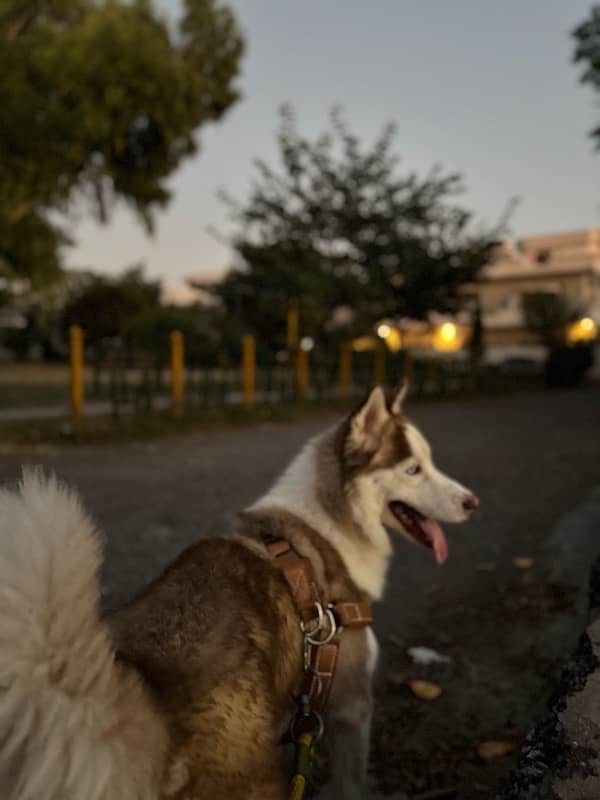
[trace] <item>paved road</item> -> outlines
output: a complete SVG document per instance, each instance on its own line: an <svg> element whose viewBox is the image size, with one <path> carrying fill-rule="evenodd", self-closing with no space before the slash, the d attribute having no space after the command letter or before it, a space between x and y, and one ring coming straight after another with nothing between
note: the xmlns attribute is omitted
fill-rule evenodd
<svg viewBox="0 0 600 800"><path fill-rule="evenodd" d="M578 590L585 582L588 565L600 549L600 498L592 491L600 482L600 390L420 404L412 414L433 443L438 465L478 492L483 504L474 523L450 532L450 561L442 568L436 568L429 553L399 542L385 602L379 612L378 627L383 646L379 702L372 759L375 776L384 790L403 789L413 794L456 784L460 800L487 798L510 765L510 758L482 764L475 755L475 744L487 738L517 741L543 706L563 657L570 652L582 626L583 594ZM0 480L15 480L21 461L48 465L78 488L107 536L104 588L106 607L117 605L138 589L190 540L223 530L229 515L258 496L306 438L332 421L325 417L282 425L265 425L244 430L204 432L173 440L120 447L65 449L27 453L6 451L0 455ZM405 647L417 644L431 645L452 657L450 666L422 668L410 664ZM403 683L408 676L436 680L445 691L433 704L413 699ZM522 571L512 564L517 555L534 559L533 567Z"/></svg>

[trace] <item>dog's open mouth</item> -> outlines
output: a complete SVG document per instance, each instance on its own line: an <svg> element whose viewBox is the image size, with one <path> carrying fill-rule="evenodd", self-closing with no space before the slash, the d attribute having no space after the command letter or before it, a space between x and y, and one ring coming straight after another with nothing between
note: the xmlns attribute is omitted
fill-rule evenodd
<svg viewBox="0 0 600 800"><path fill-rule="evenodd" d="M416 542L433 550L437 563L441 564L446 561L448 554L448 546L446 537L439 523L432 519L424 517L419 511L400 501L394 501L389 504L390 510L402 526L403 530Z"/></svg>

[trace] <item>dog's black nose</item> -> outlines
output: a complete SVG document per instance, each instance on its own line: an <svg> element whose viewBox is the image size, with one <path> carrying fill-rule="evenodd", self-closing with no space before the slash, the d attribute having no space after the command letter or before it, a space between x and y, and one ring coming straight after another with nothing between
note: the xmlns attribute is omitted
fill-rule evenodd
<svg viewBox="0 0 600 800"><path fill-rule="evenodd" d="M465 511L472 511L476 509L480 504L480 500L476 495L472 494L467 496L463 501L462 506Z"/></svg>

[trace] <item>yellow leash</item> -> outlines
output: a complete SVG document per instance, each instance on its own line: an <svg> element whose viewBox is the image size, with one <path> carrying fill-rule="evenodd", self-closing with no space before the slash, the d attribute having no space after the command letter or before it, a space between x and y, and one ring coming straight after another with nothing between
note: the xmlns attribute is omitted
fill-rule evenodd
<svg viewBox="0 0 600 800"><path fill-rule="evenodd" d="M308 733L299 735L296 745L296 757L295 772L291 782L290 789L289 800L304 800L309 785L314 771L314 765L313 734Z"/></svg>
<svg viewBox="0 0 600 800"><path fill-rule="evenodd" d="M296 774L292 780L290 789L289 800L303 800L305 792L306 786L306 779L301 775Z"/></svg>

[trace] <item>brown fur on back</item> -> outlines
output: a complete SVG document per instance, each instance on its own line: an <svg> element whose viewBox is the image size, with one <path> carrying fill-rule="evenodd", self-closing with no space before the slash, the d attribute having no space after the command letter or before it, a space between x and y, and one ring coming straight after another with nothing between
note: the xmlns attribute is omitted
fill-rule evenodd
<svg viewBox="0 0 600 800"><path fill-rule="evenodd" d="M164 797L186 800L194 798L281 797L277 746L278 728L289 707L289 692L301 669L301 638L293 602L283 577L271 563L235 540L204 540L185 551L137 600L114 616L112 622L119 657L142 674L167 721L171 739L170 770Z"/></svg>
<svg viewBox="0 0 600 800"><path fill-rule="evenodd" d="M294 709L291 699L302 672L302 642L298 614L283 575L270 559L260 541L263 535L285 536L300 554L310 559L323 601L368 599L350 579L338 554L320 535L296 517L283 510L247 511L238 515L232 538L204 540L189 548L131 604L114 615L111 621L119 659L140 672L166 721L172 744L163 798L177 800L251 798L282 798L284 794L279 738Z"/></svg>

